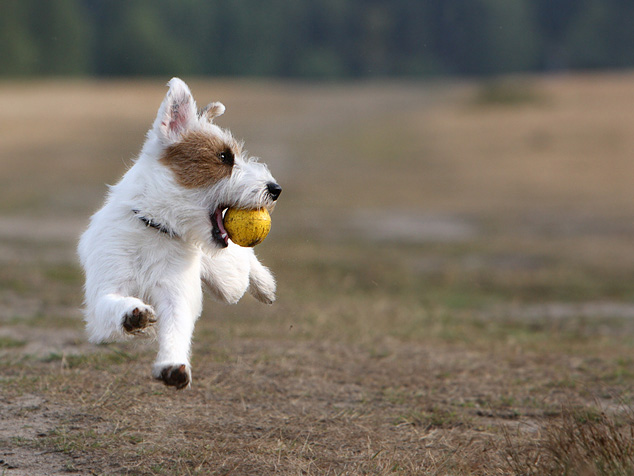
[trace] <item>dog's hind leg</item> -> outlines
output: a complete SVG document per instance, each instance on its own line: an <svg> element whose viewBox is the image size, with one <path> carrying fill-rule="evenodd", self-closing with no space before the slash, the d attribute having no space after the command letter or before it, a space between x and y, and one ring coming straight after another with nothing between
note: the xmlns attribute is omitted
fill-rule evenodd
<svg viewBox="0 0 634 476"><path fill-rule="evenodd" d="M97 298L93 305L88 308L86 315L86 327L90 341L94 343L101 343L116 340L129 335L139 334L156 321L153 308L136 297L122 295L115 293L109 293Z"/></svg>

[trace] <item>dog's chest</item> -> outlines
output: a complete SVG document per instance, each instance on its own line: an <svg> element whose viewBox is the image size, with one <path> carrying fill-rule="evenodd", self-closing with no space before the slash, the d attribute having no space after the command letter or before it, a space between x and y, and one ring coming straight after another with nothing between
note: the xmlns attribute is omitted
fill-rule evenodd
<svg viewBox="0 0 634 476"><path fill-rule="evenodd" d="M200 249L194 246L188 245L177 239L156 236L142 244L136 249L132 265L135 270L137 280L142 287L164 284L176 284L183 283L194 284L200 281ZM148 234L154 230L147 230Z"/></svg>

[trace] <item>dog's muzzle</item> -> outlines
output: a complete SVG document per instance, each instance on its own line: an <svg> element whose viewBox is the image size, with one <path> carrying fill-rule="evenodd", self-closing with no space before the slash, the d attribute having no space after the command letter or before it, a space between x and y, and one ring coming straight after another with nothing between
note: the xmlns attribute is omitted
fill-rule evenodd
<svg viewBox="0 0 634 476"><path fill-rule="evenodd" d="M224 248L228 246L229 237L223 222L224 214L228 207L225 205L221 205L209 214L212 227L211 233L213 240L219 247ZM282 191L282 189L280 185L274 182L268 182L266 185L266 190L271 200L272 201L276 201L279 197Z"/></svg>

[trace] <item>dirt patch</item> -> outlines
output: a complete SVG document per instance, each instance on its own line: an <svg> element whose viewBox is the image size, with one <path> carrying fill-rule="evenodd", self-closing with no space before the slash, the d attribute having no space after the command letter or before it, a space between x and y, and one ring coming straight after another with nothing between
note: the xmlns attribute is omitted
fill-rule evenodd
<svg viewBox="0 0 634 476"><path fill-rule="evenodd" d="M63 406L52 404L40 395L34 394L25 394L15 398L0 398L0 440L4 442L11 442L0 451L0 470L5 474L13 476L44 476L64 474L71 467L72 459L33 444L36 447L30 447L32 443L44 437L54 430L61 423L61 419L64 414ZM29 443L24 446L25 441Z"/></svg>
<svg viewBox="0 0 634 476"><path fill-rule="evenodd" d="M520 319L529 319L544 318L550 320L561 320L573 318L599 319L614 318L630 321L634 319L634 304L618 302L585 302L583 303L545 303L537 304L521 307L509 308L498 312L507 314L512 317ZM496 313L490 309L489 313Z"/></svg>
<svg viewBox="0 0 634 476"><path fill-rule="evenodd" d="M364 240L376 241L420 243L429 242L461 242L474 240L478 234L477 226L469 221L456 216L424 214L419 211L411 210L378 209L376 210L358 210L346 223L342 223L338 228L349 232Z"/></svg>

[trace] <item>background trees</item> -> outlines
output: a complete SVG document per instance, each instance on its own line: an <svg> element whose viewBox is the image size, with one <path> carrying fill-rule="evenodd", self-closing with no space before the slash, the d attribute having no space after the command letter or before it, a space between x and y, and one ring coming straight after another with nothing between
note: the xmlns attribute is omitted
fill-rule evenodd
<svg viewBox="0 0 634 476"><path fill-rule="evenodd" d="M624 0L297 0L291 2L280 0L95 0L4 0L0 5L0 74L5 76L42 75L154 75L177 74L269 76L331 78L448 74L484 76L510 72L600 68L621 68L634 66L634 4Z"/></svg>

